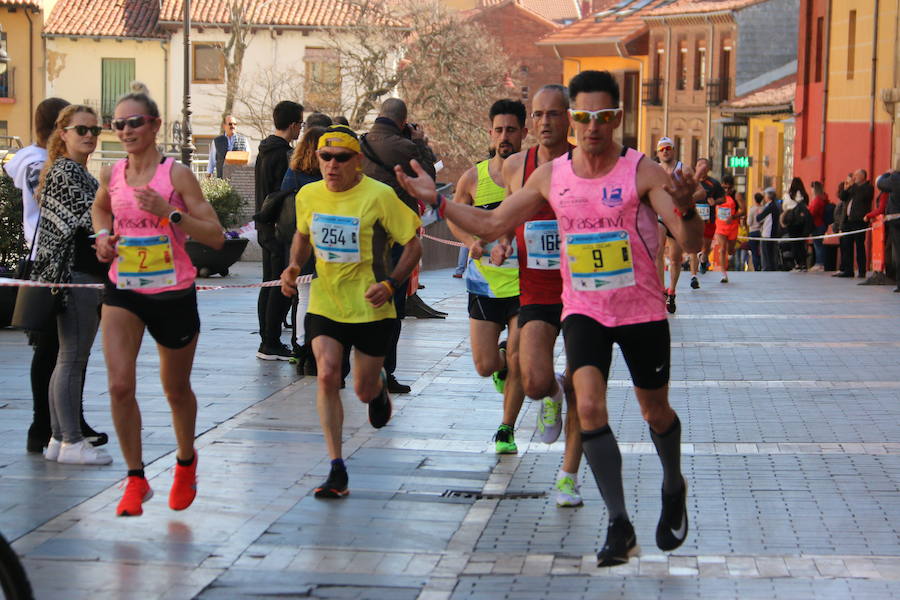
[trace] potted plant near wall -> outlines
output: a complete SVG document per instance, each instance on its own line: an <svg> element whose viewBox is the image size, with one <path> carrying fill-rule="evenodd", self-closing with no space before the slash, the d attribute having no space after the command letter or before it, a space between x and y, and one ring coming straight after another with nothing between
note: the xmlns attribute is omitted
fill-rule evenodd
<svg viewBox="0 0 900 600"><path fill-rule="evenodd" d="M225 230L226 241L222 249L217 250L192 240L187 240L186 249L200 277L208 277L214 274L228 275L230 266L239 260L250 240L241 238L237 232L232 230L239 222L242 199L240 195L226 179L214 178L204 178L199 181L205 198L212 206Z"/></svg>
<svg viewBox="0 0 900 600"><path fill-rule="evenodd" d="M21 191L15 187L13 181L4 171L0 177L0 278L12 278L19 261L26 253L22 223L22 202ZM6 327L10 325L18 288L12 287L0 286L0 327Z"/></svg>

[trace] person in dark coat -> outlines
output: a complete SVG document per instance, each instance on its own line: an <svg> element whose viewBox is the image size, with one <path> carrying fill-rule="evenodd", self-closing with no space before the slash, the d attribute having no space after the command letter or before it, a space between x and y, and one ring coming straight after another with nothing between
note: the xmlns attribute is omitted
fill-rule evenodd
<svg viewBox="0 0 900 600"><path fill-rule="evenodd" d="M299 137L303 121L303 106L293 101L281 101L275 107L273 113L275 133L261 141L255 165L255 208L258 215L266 197L273 191L279 191L285 174L288 170L290 156L292 152L291 143ZM263 287L260 291L258 301L259 332L261 343L256 355L259 359L289 361L292 357L292 352L280 339L283 322L290 307L290 301L277 288ZM266 223L256 220L257 241L262 248L263 281L277 280L287 265L287 257L283 245L276 239L274 223Z"/></svg>
<svg viewBox="0 0 900 600"><path fill-rule="evenodd" d="M430 148L423 128L407 121L408 115L407 107L404 101L396 98L390 98L384 101L371 130L360 139L363 156L363 170L365 174L392 187L400 199L417 214L421 214L418 201L406 192L398 183L393 169L397 164L401 165L409 176L415 175L409 166L410 159L416 159L433 180L435 176L435 156ZM408 282L402 282L395 291L394 302L398 316L392 333L393 337L384 364L388 379L388 390L392 393L408 393L411 388L398 382L394 376L397 363L396 350L401 330L401 321L404 316ZM402 252L403 246L395 245L391 250L395 264Z"/></svg>
<svg viewBox="0 0 900 600"><path fill-rule="evenodd" d="M841 253L841 270L833 276L849 278L854 276L853 263L854 250L855 248L857 270L859 278L865 278L867 269L867 258L865 244L866 235L864 230L869 226L865 220L865 215L870 212L874 195L874 188L868 178L866 170L860 169L852 174L852 180L840 193L840 197L844 205L844 217L841 227L841 232L860 232L843 236L840 243Z"/></svg>
<svg viewBox="0 0 900 600"><path fill-rule="evenodd" d="M900 159L898 159L895 170L881 175L877 181L877 186L880 191L889 194L885 215L885 225L892 249L892 259L897 286L893 291L900 293ZM893 219L887 220L893 215Z"/></svg>

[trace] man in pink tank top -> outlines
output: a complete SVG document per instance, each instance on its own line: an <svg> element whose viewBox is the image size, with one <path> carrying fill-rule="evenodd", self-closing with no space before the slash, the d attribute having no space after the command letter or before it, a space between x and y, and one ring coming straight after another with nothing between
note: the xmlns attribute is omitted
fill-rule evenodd
<svg viewBox="0 0 900 600"><path fill-rule="evenodd" d="M485 240L494 239L527 220L548 201L556 213L561 243L563 290L563 330L567 359L573 378L582 433L582 446L610 515L605 544L597 555L598 567L622 564L640 552L625 505L620 452L609 423L605 396L614 342L620 346L634 382L634 389L663 467L662 510L656 532L656 544L665 552L679 547L687 537L686 483L680 468L681 423L668 401L670 339L666 311L654 262L658 243L657 215L687 252L699 251L704 226L693 205L696 182L689 167L673 178L645 156L614 141L613 132L622 123L618 85L610 72L583 71L573 78L568 87L573 108L569 111L578 146L571 152L537 168L522 189L508 197L497 209L486 214L473 208L443 201L435 192L433 182L413 163L418 176L411 179L398 169L398 179L410 193L427 202L458 227Z"/></svg>

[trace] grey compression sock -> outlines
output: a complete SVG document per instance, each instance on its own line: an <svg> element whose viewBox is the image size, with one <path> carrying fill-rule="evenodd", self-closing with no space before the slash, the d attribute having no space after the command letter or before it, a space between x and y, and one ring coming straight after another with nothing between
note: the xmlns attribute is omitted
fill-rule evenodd
<svg viewBox="0 0 900 600"><path fill-rule="evenodd" d="M622 478L622 459L615 437L610 427L607 425L597 430L581 432L582 445L584 454L590 466L609 513L609 520L612 521L620 517L629 518L625 505Z"/></svg>
<svg viewBox="0 0 900 600"><path fill-rule="evenodd" d="M663 490L667 495L680 491L683 484L680 461L681 425L677 413L673 422L667 431L661 434L657 434L650 427L650 435L655 446L663 468Z"/></svg>

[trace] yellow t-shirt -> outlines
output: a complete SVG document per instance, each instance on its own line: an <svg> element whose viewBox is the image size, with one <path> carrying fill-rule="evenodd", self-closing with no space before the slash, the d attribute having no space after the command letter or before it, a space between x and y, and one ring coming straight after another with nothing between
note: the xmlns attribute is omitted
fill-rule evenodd
<svg viewBox="0 0 900 600"><path fill-rule="evenodd" d="M386 279L391 273L390 247L393 243L406 244L415 236L420 224L419 217L397 197L392 188L367 176L363 176L359 184L344 192L330 192L323 181L306 184L296 195L297 228L301 234L308 235L316 257L316 277L311 283L309 312L343 323L364 323L397 317L393 301L375 309L363 296L372 283Z"/></svg>

